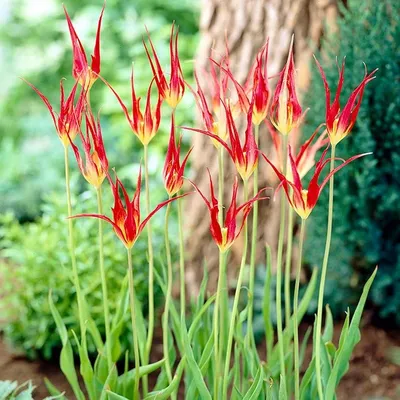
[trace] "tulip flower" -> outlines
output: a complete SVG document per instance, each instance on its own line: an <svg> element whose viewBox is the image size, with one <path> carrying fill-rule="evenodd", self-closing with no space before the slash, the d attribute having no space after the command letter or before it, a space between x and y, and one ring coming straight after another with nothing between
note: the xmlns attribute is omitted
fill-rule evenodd
<svg viewBox="0 0 400 400"><path fill-rule="evenodd" d="M174 113L172 116L170 138L166 157L163 172L163 176L166 190L170 197L174 196L181 188L183 184L183 175L186 164L189 156L192 150L192 147L183 160L182 165L180 162L180 149L182 136L179 138L178 145L176 145L175 134Z"/></svg>
<svg viewBox="0 0 400 400"><path fill-rule="evenodd" d="M292 41L289 52L288 58L285 66L280 73L272 101L270 113L270 118L272 123L279 132L284 135L288 135L292 130L294 128L298 126L302 117L302 110L297 98L295 86L295 69L293 51L293 41Z"/></svg>
<svg viewBox="0 0 400 400"><path fill-rule="evenodd" d="M153 44L149 34L148 35L153 58L152 58L145 42L143 41L144 46L147 54L157 87L161 96L168 104L174 110L181 100L184 94L185 86L178 53L178 32L174 33L174 23L171 30L170 45L170 57L171 73L170 82L168 83L164 72L163 71Z"/></svg>
<svg viewBox="0 0 400 400"><path fill-rule="evenodd" d="M268 83L267 67L268 53L268 46L269 42L267 41L266 43L257 54L256 59L251 69L245 85L243 86L238 83L229 69L225 69L221 64L220 67L232 81L236 89L238 97L238 103L241 111L247 114L252 102L254 103L253 109L252 120L255 125L260 125L261 123L267 116L270 94Z"/></svg>
<svg viewBox="0 0 400 400"><path fill-rule="evenodd" d="M89 90L96 80L100 71L100 36L101 26L105 5L104 3L98 22L95 43L93 54L91 56L91 65L89 66L84 48L77 34L70 18L65 7L64 10L68 25L73 49L73 63L72 74L75 80L79 82L85 90Z"/></svg>
<svg viewBox="0 0 400 400"><path fill-rule="evenodd" d="M311 179L307 189L304 189L301 180L298 167L292 155L290 145L289 148L289 156L293 179L291 180L284 176L274 164L263 154L262 155L264 158L273 169L280 181L280 185L282 185L290 205L302 219L307 219L315 206L324 187L328 183L331 176L351 162L370 153L360 154L352 157L345 161L342 160L342 164L332 170L323 180L320 185L318 182L323 169L332 159L325 159L329 146L324 150L320 159L316 164L314 173ZM291 192L290 188L294 189Z"/></svg>
<svg viewBox="0 0 400 400"><path fill-rule="evenodd" d="M153 81L152 79L148 89L144 113L141 112L140 103L141 98L136 96L134 85L134 74L132 66L131 81L132 113L130 113L121 98L115 90L105 79L101 78L105 84L109 87L116 97L121 106L121 107L132 130L144 146L148 145L158 131L161 118L161 109L162 99L159 93L156 106L152 108L151 105L151 92Z"/></svg>
<svg viewBox="0 0 400 400"><path fill-rule="evenodd" d="M79 129L79 134L81 139L85 156L85 164L83 161L77 146L71 141L71 145L75 154L79 169L86 180L97 189L101 186L108 173L108 161L105 150L102 135L99 116L96 121L89 107L87 108L85 113L86 127L86 137Z"/></svg>
<svg viewBox="0 0 400 400"><path fill-rule="evenodd" d="M316 154L321 148L326 146L329 142L329 138L326 137L327 133L326 129L320 134L313 144L313 142L323 124L321 124L314 132L311 136L301 147L297 155L294 159L301 178L307 174L315 164L315 158ZM277 131L267 122L267 126L270 133L275 150L277 154L281 171L283 170L282 165L282 153L281 138ZM290 162L288 159L288 166L286 170L286 175L289 180L292 180Z"/></svg>
<svg viewBox="0 0 400 400"><path fill-rule="evenodd" d="M168 200L161 203L141 222L140 203L141 181L141 170L139 172L135 194L131 201L124 186L116 175L115 184L109 176L108 176L112 189L114 200L114 205L112 208L112 219L105 215L99 214L81 214L73 216L72 218L91 217L104 220L111 224L117 237L120 239L127 249L131 249L150 218L165 205L174 200L187 195L188 193ZM119 195L121 189L123 196Z"/></svg>
<svg viewBox="0 0 400 400"><path fill-rule="evenodd" d="M239 135L233 117L231 108L224 104L227 121L227 125L230 142L230 145L212 132L195 128L191 128L185 127L184 129L190 130L202 133L219 142L227 151L235 165L238 172L244 181L248 180L253 173L258 163L258 155L259 151L253 132L252 120L253 108L253 104L250 106L247 117L247 124L245 132L245 141L243 145L241 144Z"/></svg>
<svg viewBox="0 0 400 400"><path fill-rule="evenodd" d="M362 81L354 90L351 94L346 104L342 110L340 108L340 97L344 81L344 75L345 61L343 61L339 74L337 89L333 103L331 105L331 100L330 89L324 72L322 67L314 55L315 60L323 81L326 98L326 124L328 133L332 146L335 146L350 133L355 123L360 108L365 86L369 82L375 78L376 69L368 75L366 71Z"/></svg>
<svg viewBox="0 0 400 400"><path fill-rule="evenodd" d="M197 85L197 91L193 90L188 84L188 86L191 90L193 94L199 110L201 113L204 126L207 131L211 132L222 139L222 140L226 141L228 137L228 133L226 123L226 118L222 114L219 107L220 103L220 99L218 96L218 103L214 103L214 99L212 102L212 107L213 113L210 109L204 93L202 89L196 72L194 72L195 77ZM216 140L212 138L214 144L216 148L220 148L220 143ZM218 80L215 75L215 81L218 86L219 84Z"/></svg>
<svg viewBox="0 0 400 400"><path fill-rule="evenodd" d="M208 200L205 196L195 184L191 182L204 201L209 211L210 217L210 231L213 238L221 252L225 252L229 249L240 234L244 226L244 224L250 212L255 201L266 199L266 197L260 197L260 193L265 189L260 190L255 197L238 207L237 207L236 202L238 187L238 181L236 176L233 185L231 202L227 212L223 226L220 225L219 220L219 213L222 212L222 205L218 203L214 190L213 184L210 172L208 170L210 185L210 192L211 200ZM243 215L242 216L241 224L238 227L237 220L239 214Z"/></svg>
<svg viewBox="0 0 400 400"><path fill-rule="evenodd" d="M76 82L66 100L63 85L63 80L60 81L60 109L59 114L55 112L52 106L44 94L37 89L34 85L25 80L24 80L40 97L48 109L52 118L57 133L64 147L68 146L71 141L73 141L80 129L80 126L85 99L85 94L83 90L78 99L76 104L74 105L77 88L77 84Z"/></svg>

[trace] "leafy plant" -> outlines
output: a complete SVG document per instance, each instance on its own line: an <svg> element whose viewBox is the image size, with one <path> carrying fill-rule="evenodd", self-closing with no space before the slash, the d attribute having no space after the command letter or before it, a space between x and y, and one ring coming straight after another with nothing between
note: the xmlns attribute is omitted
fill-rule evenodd
<svg viewBox="0 0 400 400"><path fill-rule="evenodd" d="M78 317L75 298L75 290L72 284L68 250L66 246L65 211L66 207L64 197L54 193L49 195L42 207L43 215L34 222L21 224L10 214L1 216L0 241L2 256L0 263L0 274L2 278L2 295L0 299L0 309L4 311L4 323L2 327L6 340L32 358L42 357L46 359L52 358L62 347L48 304L48 293L50 288L58 309L64 317L68 331L78 331ZM92 316L101 333L104 334L104 318L101 305L100 278L96 265L98 257L96 244L97 224L93 219L75 222L78 247L79 272L84 285L84 293L91 310ZM125 257L119 250L119 244L111 231L107 230L105 236L105 266L109 283L110 309L116 310L121 283L126 274ZM135 282L138 297L144 306L144 310L146 314L147 294L147 244L144 237L137 242L137 252L135 256ZM93 192L84 192L73 200L77 210L81 212L92 210L96 201ZM157 234L161 231L162 218L155 221L154 229ZM159 240L154 243L157 252L162 252L163 240ZM122 339L124 348L129 346L130 335L127 333ZM156 299L160 300L160 290L156 291ZM131 328L126 320L126 333ZM92 344L90 352L96 351ZM156 264L160 269L159 257Z"/></svg>

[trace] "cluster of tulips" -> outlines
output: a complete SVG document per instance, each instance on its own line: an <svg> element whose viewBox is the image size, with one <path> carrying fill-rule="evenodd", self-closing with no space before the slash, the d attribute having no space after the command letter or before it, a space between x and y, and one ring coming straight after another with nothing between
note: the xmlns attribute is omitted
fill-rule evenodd
<svg viewBox="0 0 400 400"><path fill-rule="evenodd" d="M340 107L340 96L344 82L344 61L340 69L336 94L333 101L323 69L316 59L326 92L326 118L296 154L291 138L297 135L305 114L296 94L296 77L292 39L286 63L278 75L274 91L270 87L268 71L268 40L258 53L244 85L237 81L231 71L228 49L223 56L210 59L207 76L209 99L195 72L196 88L191 87L184 79L178 53L178 31L173 24L170 41L170 72L164 72L149 34L143 42L153 76L149 85L144 107L136 95L133 69L131 77L132 110L100 73L100 35L104 6L100 16L90 66L83 46L65 9L73 52L72 75L75 82L69 95L65 97L62 80L60 87L60 110L56 112L43 93L29 83L49 109L57 133L64 147L69 236L73 279L76 290L81 334L73 333L79 351L81 376L86 390L81 389L74 362L70 337L50 295L49 302L62 340L61 367L77 399L176 399L183 394L186 399L290 399L334 399L336 387L346 371L352 350L359 339L358 325L367 294L375 273L367 283L354 316L347 315L338 347L332 343L332 320L328 307L325 316L325 328L322 332L324 286L327 270L332 228L334 175L350 162L367 154L362 154L343 160L335 156L336 147L351 131L355 123L366 85L373 79L375 71L365 75L344 106ZM258 160L264 160L274 170L279 183L275 193L281 195L279 240L276 252L276 297L277 339L275 343L270 309L271 271L270 248L266 248L268 257L263 306L267 347L266 359L258 353L253 332L254 293L258 219L258 202L267 199L267 188L258 189ZM93 114L90 103L90 90L99 79L113 92L133 132L143 145L146 217L142 217L140 208L142 174L139 170L135 194L131 197L116 173L110 173L99 116ZM198 192L209 212L211 234L220 252L217 293L206 295L207 277L206 273L196 301L192 298L190 314L185 291L185 262L182 202L186 195L194 196ZM182 128L209 136L218 158L218 194L214 189L213 178L209 172L209 196L192 181L193 192L183 193L185 169L191 150L181 158L181 138L176 139L175 112L186 90L194 95L203 126L199 128L186 127ZM74 240L73 218L92 217L99 219L99 271L101 275L105 328L105 341L92 319L80 286ZM317 203L323 189L329 182L329 199L326 247L321 269L314 273L303 297L299 303L302 252L306 222ZM103 250L103 221L108 222L127 250L128 262L127 277L121 284L121 304L118 310L109 309ZM172 110L169 143L162 174L168 199L152 209L149 189L148 154L150 143L158 131L164 105ZM82 175L97 191L98 213L73 215L69 179L69 150L71 146ZM138 237L146 227L148 237L148 316L144 317L135 290L132 250ZM171 296L174 274L168 234L168 218L175 199L178 205L180 249L178 273L180 280L180 304L175 304ZM318 307L313 333L313 352L311 361L305 366L305 348L310 331L300 346L298 328L316 287L316 275L320 273ZM151 217L166 205L165 228L166 267L164 273L155 270L152 243ZM163 339L163 359L149 364L155 324L154 293L155 279L165 293L165 305L162 317ZM228 297L227 265L229 250L239 236L243 235L242 259L238 272L233 303ZM128 351L125 363L120 363L121 351L119 343L124 316L131 311L133 351ZM291 251L296 213L301 221L294 293L291 300ZM230 205L225 209L224 168L226 153L232 161L239 177L234 177ZM266 156L259 147L259 127L264 124L271 135L272 155ZM110 217L103 212L102 189L105 180L109 182L114 201ZM98 356L94 365L88 356L87 333L98 349ZM287 248L284 285L285 317L282 316L282 286L284 242ZM240 296L246 273L248 282L246 307L240 310ZM149 385L148 375L156 371L158 377L155 385ZM314 166L314 171L306 187L304 179ZM247 219L251 214L253 220L250 238ZM238 203L239 180L244 199ZM152 105L151 94L157 91L157 101ZM135 363L131 370L129 360L133 358ZM319 149L323 154L316 160Z"/></svg>

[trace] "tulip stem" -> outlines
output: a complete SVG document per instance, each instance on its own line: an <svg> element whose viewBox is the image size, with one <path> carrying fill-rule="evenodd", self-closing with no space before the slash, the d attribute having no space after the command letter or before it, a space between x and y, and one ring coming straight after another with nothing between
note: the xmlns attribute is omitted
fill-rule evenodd
<svg viewBox="0 0 400 400"><path fill-rule="evenodd" d="M330 250L331 238L332 234L333 216L334 185L334 175L330 176L329 189L328 218L327 229L326 242L322 266L318 300L317 316L316 337L315 358L316 356L316 372L318 395L320 400L324 399L321 372L321 337L322 323L323 301L326 277ZM336 146L332 144L331 150L330 171L333 172L335 165L335 154Z"/></svg>
<svg viewBox="0 0 400 400"><path fill-rule="evenodd" d="M219 209L218 221L221 227L222 225L223 227L223 210L222 205L223 207L224 187L224 150L221 144L218 150L218 177L219 181L218 188L218 203L220 208Z"/></svg>
<svg viewBox="0 0 400 400"><path fill-rule="evenodd" d="M83 306L82 295L80 287L79 277L75 253L75 247L73 227L72 212L71 194L70 187L69 165L68 150L68 146L64 146L65 175L66 187L67 202L68 220L68 242L70 255L71 259L73 276L77 299L79 319L80 327L82 338L84 337L85 327L85 320L83 312Z"/></svg>
<svg viewBox="0 0 400 400"><path fill-rule="evenodd" d="M278 342L280 366L280 374L282 380L286 381L285 361L282 320L282 298L281 294L282 284L282 264L284 240L286 208L285 196L282 189L281 193L280 204L280 224L278 242L276 273L276 308L277 324ZM288 145L288 135L283 135L282 145L283 143L283 163L282 167L284 176L286 175L288 151L287 149Z"/></svg>
<svg viewBox="0 0 400 400"><path fill-rule="evenodd" d="M223 282L227 281L223 279L223 275L226 274L226 268L227 252L222 252L220 249L219 254L219 270L215 304L214 311L214 356L215 360L214 383L214 397L217 398L219 397L219 387L221 375L221 370L220 370L222 359L222 355L223 349L221 348L223 344L224 336L224 332L222 328L222 318L220 322L220 316L219 314L221 310L221 316L224 316L223 311L227 314L228 309L223 310L221 306L221 292L227 289L223 286Z"/></svg>
<svg viewBox="0 0 400 400"><path fill-rule="evenodd" d="M290 281L291 275L292 249L293 237L294 212L293 209L289 205L288 210L288 214L287 237L286 260L285 267L284 290L285 304L285 318L286 326L289 326L290 322L291 310ZM292 192L292 189L289 190Z"/></svg>
<svg viewBox="0 0 400 400"><path fill-rule="evenodd" d="M298 317L298 311L299 291L301 274L303 249L305 228L306 224L306 220L302 218L301 226L299 244L299 251L297 263L296 277L295 284L293 306L293 325L294 339L294 357L295 379L295 400L300 400L300 369L299 352Z"/></svg>
<svg viewBox="0 0 400 400"><path fill-rule="evenodd" d="M148 247L149 266L148 287L148 303L149 317L147 339L144 354L143 361L145 365L148 364L153 339L154 327L154 262L152 242L152 233L150 220L147 223ZM146 206L146 211L148 215L150 212L150 197L149 182L148 159L148 145L144 145L144 156L145 178ZM143 375L143 386L144 396L146 396L148 391L148 382L147 375Z"/></svg>
<svg viewBox="0 0 400 400"><path fill-rule="evenodd" d="M253 313L254 297L255 275L256 253L257 246L257 242L258 214L258 202L256 201L253 206L252 234L251 242L250 261L249 284L248 312L247 319L247 332L246 337L247 341L247 345L249 349L254 339L253 328ZM253 181L254 179L253 188L253 194L255 198L258 192L258 164L254 170ZM257 147L259 143L259 125L255 125L254 129L255 133L255 139Z"/></svg>
<svg viewBox="0 0 400 400"><path fill-rule="evenodd" d="M110 320L108 300L108 295L106 275L104 264L103 241L103 221L100 219L98 219L99 243L99 267L100 271L102 288L103 296L103 302L104 316L106 336L106 344L107 360L108 370L111 371L113 363L112 356L112 348L110 326ZM98 211L99 215L103 215L102 196L102 191L101 186L96 189L97 197Z"/></svg>
<svg viewBox="0 0 400 400"><path fill-rule="evenodd" d="M133 277L132 258L132 252L131 248L127 248L128 266L129 286L130 308L131 313L132 333L134 352L135 366L133 399L136 400L140 398L139 388L140 372L140 360L139 349L138 336L136 332L136 317L135 294L134 281Z"/></svg>
<svg viewBox="0 0 400 400"><path fill-rule="evenodd" d="M219 311L218 309L219 317L219 341L218 354L219 360L223 360L223 353L225 349L224 344L227 333L229 321L229 313L226 311L229 310L228 281L226 270L226 264L227 258L225 257L219 261L219 270L218 285L220 286L219 293L220 298L219 301ZM224 225L224 148L220 144L218 151L218 221L222 229Z"/></svg>
<svg viewBox="0 0 400 400"><path fill-rule="evenodd" d="M185 264L184 241L183 221L182 214L182 200L181 198L177 200L178 204L178 216L179 238L179 248L180 258L179 262L180 274L180 300L181 322L185 321L186 304L185 279Z"/></svg>
<svg viewBox="0 0 400 400"><path fill-rule="evenodd" d="M228 379L231 355L235 326L236 316L238 311L238 307L240 295L246 264L248 241L248 230L247 219L244 224L244 242L241 263L236 287L229 328L228 335L227 347L226 348L227 352L225 362L224 372L223 379L223 391L222 400L227 400L228 392ZM247 180L244 180L244 186L243 190L244 194L244 203L246 203L248 198L248 184Z"/></svg>
<svg viewBox="0 0 400 400"><path fill-rule="evenodd" d="M171 254L169 238L169 232L168 225L171 206L171 203L168 203L166 210L165 219L165 233L165 244L167 260L167 289L165 303L165 307L163 317L163 349L165 361L165 367L169 385L172 380L172 375L170 362L168 341L169 333L168 327L169 325L169 309L171 297L172 287L172 279L173 279Z"/></svg>

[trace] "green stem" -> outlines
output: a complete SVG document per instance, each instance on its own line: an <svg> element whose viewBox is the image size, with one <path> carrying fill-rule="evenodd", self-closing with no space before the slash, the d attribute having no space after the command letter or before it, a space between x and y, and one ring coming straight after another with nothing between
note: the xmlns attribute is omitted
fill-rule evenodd
<svg viewBox="0 0 400 400"><path fill-rule="evenodd" d="M223 379L223 392L222 399L225 400L227 399L228 391L228 379L232 347L235 324L239 301L241 288L245 270L247 254L248 240L248 230L247 221L245 221L244 228L244 245L241 262L237 284L235 292L234 300L230 322L228 334L227 348L227 352L225 362L224 372ZM248 195L248 182L244 180L244 202L246 202Z"/></svg>
<svg viewBox="0 0 400 400"><path fill-rule="evenodd" d="M185 264L184 241L183 221L182 214L182 203L183 199L178 199L178 216L179 238L179 251L180 257L179 261L180 277L180 300L181 322L185 321L186 302L185 281Z"/></svg>
<svg viewBox="0 0 400 400"><path fill-rule="evenodd" d="M222 324L219 317L220 310L222 316L221 303L221 296L222 292L227 289L223 285L223 280L222 278L227 269L225 268L227 256L227 252L223 252L219 251L219 269L218 280L214 312L214 319L213 323L214 327L213 331L214 333L214 356L215 360L214 383L214 397L218 398L219 392L219 388L221 375L221 371L222 353L223 349L219 348L224 344L220 342L222 342L224 338L223 333ZM227 308L225 311L227 312Z"/></svg>
<svg viewBox="0 0 400 400"><path fill-rule="evenodd" d="M226 311L229 310L228 281L226 270L226 264L227 258L224 256L223 263L220 259L220 268L218 281L218 285L220 285L219 300L219 311L218 309L219 317L219 336L218 359L222 361L226 343L226 338L229 321L229 313ZM224 200L224 149L221 145L218 150L218 212L218 222L222 228L224 225L224 206L223 208ZM218 365L218 370L221 374L223 372L219 370L220 365Z"/></svg>
<svg viewBox="0 0 400 400"><path fill-rule="evenodd" d="M104 264L103 241L103 222L100 218L98 221L99 241L99 267L100 271L102 288L103 298L104 319L105 323L106 337L106 345L107 359L108 369L110 372L113 365L112 356L112 348L110 326L110 320L108 300L108 296L107 283L105 269ZM102 191L100 186L97 190L97 197L98 211L99 215L103 215L102 198Z"/></svg>
<svg viewBox="0 0 400 400"><path fill-rule="evenodd" d="M294 213L293 209L289 205L288 212L287 239L286 259L285 268L284 288L285 304L285 318L286 326L289 326L290 322L291 310L290 281L291 275L292 249L293 237L293 219Z"/></svg>
<svg viewBox="0 0 400 400"><path fill-rule="evenodd" d="M316 338L315 356L316 358L316 374L319 400L323 400L323 390L321 372L321 335L322 323L323 301L327 269L329 257L332 232L333 214L334 183L334 176L332 175L330 179L329 186L328 220L326 242L322 267L320 284L319 289L317 315ZM335 150L336 146L332 144L331 151L330 171L333 171L335 164Z"/></svg>
<svg viewBox="0 0 400 400"><path fill-rule="evenodd" d="M248 327L246 336L248 349L249 349L254 338L253 329L253 313L254 297L255 275L256 254L257 244L258 213L258 202L256 201L253 206L252 234L251 242L250 259L249 284L249 289L248 310L247 321ZM258 192L258 165L254 172L253 178L254 182L253 185L253 195L256 196ZM259 125L255 125L255 140L258 147L259 139Z"/></svg>
<svg viewBox="0 0 400 400"><path fill-rule="evenodd" d="M280 224L278 242L276 273L276 306L277 324L278 342L281 378L286 382L285 359L283 338L282 307L281 289L282 287L282 264L284 240L286 203L285 200L285 196L282 189L281 191L280 206ZM283 174L286 175L287 159L287 149L288 139L287 135L283 135Z"/></svg>
<svg viewBox="0 0 400 400"><path fill-rule="evenodd" d="M224 150L222 146L220 146L218 150L218 177L219 181L218 182L218 203L220 208L219 210L218 221L221 227L223 226L223 211L222 207L223 203L224 187Z"/></svg>
<svg viewBox="0 0 400 400"><path fill-rule="evenodd" d="M173 273L172 272L172 263L169 236L168 224L171 206L171 203L168 203L165 216L165 226L164 228L166 253L167 257L167 290L165 302L165 307L163 317L163 347L165 362L165 366L169 385L172 380L172 375L169 354L168 338L169 336L168 326L169 324L169 309L171 297Z"/></svg>
<svg viewBox="0 0 400 400"><path fill-rule="evenodd" d="M149 315L148 330L145 350L144 353L144 364L148 364L153 339L154 329L154 262L152 240L151 221L147 221L148 248L149 264L148 289L148 303ZM144 145L144 159L145 175L146 209L148 215L150 212L150 196L149 183L148 160L148 146ZM148 382L147 375L143 375L143 386L144 396L146 396L148 391Z"/></svg>
<svg viewBox="0 0 400 400"><path fill-rule="evenodd" d="M298 311L299 291L301 274L303 249L306 220L302 218L301 226L299 244L298 264L297 267L295 284L293 306L293 317L294 347L294 357L295 379L295 400L300 400L300 372L299 349L298 320Z"/></svg>
<svg viewBox="0 0 400 400"><path fill-rule="evenodd" d="M127 248L128 265L129 285L130 309L131 313L132 333L134 350L135 366L134 384L133 399L136 400L140 398L139 388L140 374L140 360L139 349L138 336L136 333L136 317L135 296L135 292L133 275L132 260L132 252L131 248Z"/></svg>
<svg viewBox="0 0 400 400"><path fill-rule="evenodd" d="M85 328L85 320L83 312L83 306L82 295L80 287L79 277L75 253L75 248L73 226L73 220L71 219L72 213L71 194L70 187L69 164L68 151L68 147L64 146L65 175L66 187L67 200L68 220L68 242L70 255L71 259L73 276L76 293L77 297L79 320L81 332L81 335L84 336Z"/></svg>

